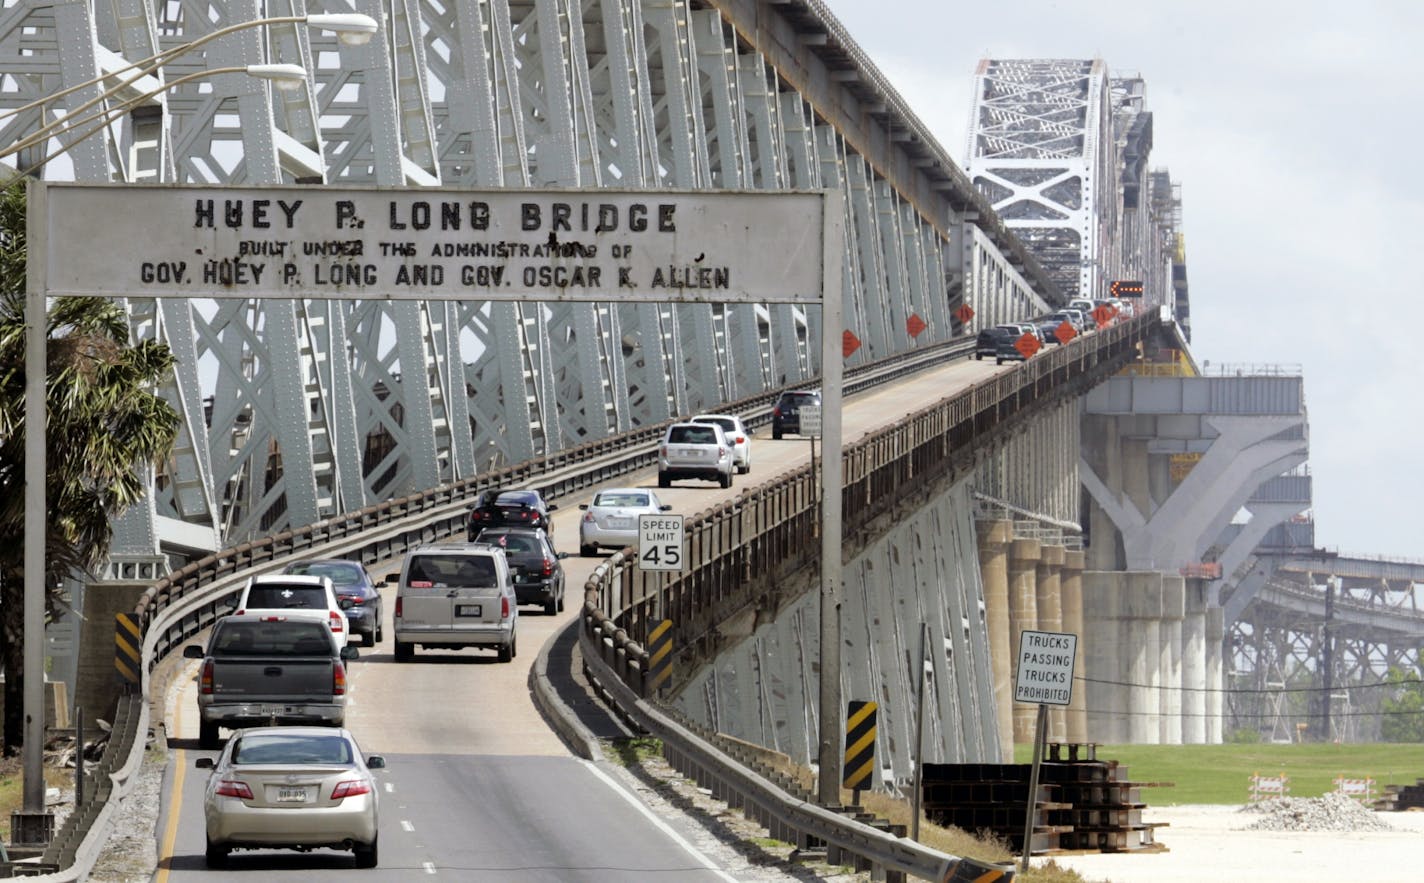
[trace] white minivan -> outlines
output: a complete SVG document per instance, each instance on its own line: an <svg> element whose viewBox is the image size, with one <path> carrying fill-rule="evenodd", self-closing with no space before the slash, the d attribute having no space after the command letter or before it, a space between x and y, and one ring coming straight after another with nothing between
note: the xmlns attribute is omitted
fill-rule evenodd
<svg viewBox="0 0 1424 883"><path fill-rule="evenodd" d="M406 554L398 579L394 616L394 658L401 663L414 657L415 648L455 649L478 647L495 649L501 662L511 661L516 654L517 600L504 550L496 545L484 543L445 543L420 546Z"/></svg>

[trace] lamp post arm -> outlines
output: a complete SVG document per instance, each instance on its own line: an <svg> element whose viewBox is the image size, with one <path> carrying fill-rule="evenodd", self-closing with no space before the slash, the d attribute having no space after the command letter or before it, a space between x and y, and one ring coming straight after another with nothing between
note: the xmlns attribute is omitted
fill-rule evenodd
<svg viewBox="0 0 1424 883"><path fill-rule="evenodd" d="M21 171L15 180L21 181L78 144L112 124L120 115L163 91L190 81L218 74L235 73L245 73L276 80L282 79L254 69L277 68L292 68L287 73L296 76L296 71L303 71L299 66L275 65L256 66L258 65L224 67L194 72L165 84L159 88L128 99L117 105L98 112L82 120L77 120L66 132L85 124L97 121L95 125L72 138L61 148L28 168ZM37 133L0 153L0 159L16 153L47 137Z"/></svg>
<svg viewBox="0 0 1424 883"><path fill-rule="evenodd" d="M47 96L40 98L0 115L0 119L25 112L99 83L112 77L117 77L140 68L145 68L104 94L108 95L152 73L160 67L177 57L216 39L237 31L261 25L305 22L310 16L302 15L258 19L226 26L189 42L167 49L122 68L104 72L88 80ZM73 112L79 112L92 106L92 102Z"/></svg>

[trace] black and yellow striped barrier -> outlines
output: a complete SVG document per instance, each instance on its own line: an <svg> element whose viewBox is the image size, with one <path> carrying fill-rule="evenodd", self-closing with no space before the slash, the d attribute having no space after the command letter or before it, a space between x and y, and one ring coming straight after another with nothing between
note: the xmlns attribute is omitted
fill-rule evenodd
<svg viewBox="0 0 1424 883"><path fill-rule="evenodd" d="M648 647L649 652L647 690L649 694L655 694L665 683L671 675L672 649L672 621L665 619L658 623L649 634Z"/></svg>
<svg viewBox="0 0 1424 883"><path fill-rule="evenodd" d="M140 683L141 663L141 632L137 616L130 614L115 614L115 668L118 681L122 684L137 689Z"/></svg>
<svg viewBox="0 0 1424 883"><path fill-rule="evenodd" d="M949 870L940 883L1009 883L1016 877L1013 870L981 863L971 859L960 859L951 865Z"/></svg>
<svg viewBox="0 0 1424 883"><path fill-rule="evenodd" d="M854 700L848 703L843 779L842 784L846 789L859 790L870 786L875 752L877 703L873 702Z"/></svg>

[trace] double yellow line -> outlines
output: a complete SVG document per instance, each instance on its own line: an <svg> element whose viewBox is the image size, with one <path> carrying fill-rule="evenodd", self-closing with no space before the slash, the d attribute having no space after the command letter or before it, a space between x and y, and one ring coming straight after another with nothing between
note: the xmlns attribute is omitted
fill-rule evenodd
<svg viewBox="0 0 1424 883"><path fill-rule="evenodd" d="M170 798L167 802L168 806L168 817L160 844L157 870L152 883L167 883L174 851L181 813L183 789L186 773L186 750L179 748L174 751L175 772L172 781ZM182 712L183 702L177 702L172 717L172 735L181 731Z"/></svg>

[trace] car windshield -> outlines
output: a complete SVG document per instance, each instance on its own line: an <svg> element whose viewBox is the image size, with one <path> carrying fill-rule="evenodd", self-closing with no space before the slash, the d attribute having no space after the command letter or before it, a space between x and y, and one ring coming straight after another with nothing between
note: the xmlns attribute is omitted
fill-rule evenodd
<svg viewBox="0 0 1424 883"><path fill-rule="evenodd" d="M497 585L497 572L494 559L486 555L458 555L424 554L412 559L407 575L407 583L413 587L492 587Z"/></svg>
<svg viewBox="0 0 1424 883"><path fill-rule="evenodd" d="M348 765L352 763L353 757L350 742L344 737L337 735L296 735L259 733L239 737L232 753L232 762L246 764L335 764Z"/></svg>
<svg viewBox="0 0 1424 883"><path fill-rule="evenodd" d="M601 507L645 507L650 505L647 493L625 492L615 492L600 492L595 498L593 505Z"/></svg>
<svg viewBox="0 0 1424 883"><path fill-rule="evenodd" d="M361 582L359 566L350 563L334 562L298 562L287 567L283 572L295 575L305 575L324 576L330 579L337 587L352 586Z"/></svg>
<svg viewBox="0 0 1424 883"><path fill-rule="evenodd" d="M817 400L815 395L810 393L788 393L783 395L781 400L783 404L798 407L810 404L815 404Z"/></svg>
<svg viewBox="0 0 1424 883"><path fill-rule="evenodd" d="M326 591L323 587L303 584L264 584L252 586L248 593L246 607L252 609L317 609L324 610L329 608Z"/></svg>
<svg viewBox="0 0 1424 883"><path fill-rule="evenodd" d="M213 641L214 655L229 656L299 655L315 656L335 653L331 637L325 624L310 620L261 621L243 622L227 620L219 622Z"/></svg>
<svg viewBox="0 0 1424 883"><path fill-rule="evenodd" d="M735 421L729 418L718 418L701 417L694 418L694 422L710 424L714 424L721 427L725 432L730 433L734 432L736 426Z"/></svg>
<svg viewBox="0 0 1424 883"><path fill-rule="evenodd" d="M675 443L686 444L714 444L718 443L717 431L712 426L677 426L670 429L668 441Z"/></svg>

